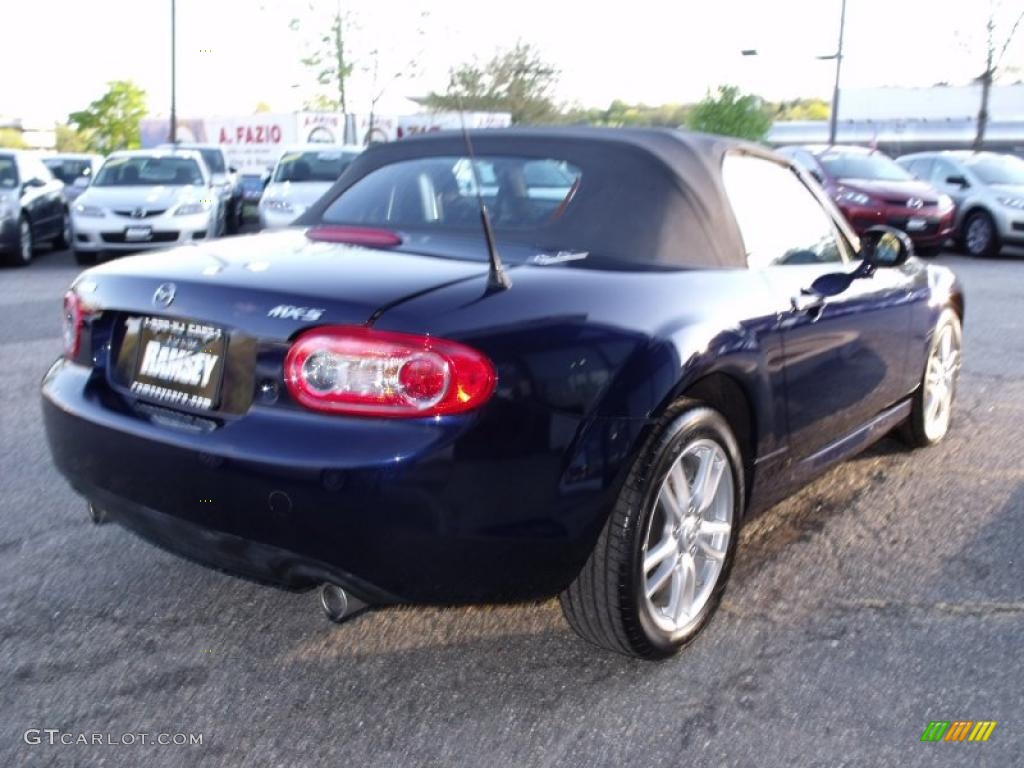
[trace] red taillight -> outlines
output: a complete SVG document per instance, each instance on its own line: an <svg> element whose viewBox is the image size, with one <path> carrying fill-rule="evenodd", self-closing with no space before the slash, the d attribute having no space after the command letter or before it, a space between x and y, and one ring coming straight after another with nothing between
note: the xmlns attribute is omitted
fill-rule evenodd
<svg viewBox="0 0 1024 768"><path fill-rule="evenodd" d="M84 311L80 300L74 290L70 290L65 293L63 300L62 327L62 336L65 356L70 360L76 359L80 350L82 329L84 317Z"/></svg>
<svg viewBox="0 0 1024 768"><path fill-rule="evenodd" d="M490 361L480 353L460 343L426 336L380 331L358 326L327 326L301 334L290 349L285 359L285 379L289 392L302 405L317 410L356 415L399 418L418 417L465 412L479 407L489 399L495 387L496 377Z"/></svg>
<svg viewBox="0 0 1024 768"><path fill-rule="evenodd" d="M327 242L341 243L371 247L393 247L402 244L402 238L396 233L391 230L352 226L319 226L307 230L306 235L311 240Z"/></svg>

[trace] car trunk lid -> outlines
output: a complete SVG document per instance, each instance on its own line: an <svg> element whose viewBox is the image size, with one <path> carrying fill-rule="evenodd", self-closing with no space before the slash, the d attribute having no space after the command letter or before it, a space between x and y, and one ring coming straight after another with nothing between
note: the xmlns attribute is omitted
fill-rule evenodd
<svg viewBox="0 0 1024 768"><path fill-rule="evenodd" d="M298 331L311 325L367 323L377 310L446 285L487 275L487 265L477 262L311 240L300 230L287 230L185 247L111 262L86 272L75 284L84 304L95 310L111 310L124 313L186 318L242 331L258 339L287 340Z"/></svg>

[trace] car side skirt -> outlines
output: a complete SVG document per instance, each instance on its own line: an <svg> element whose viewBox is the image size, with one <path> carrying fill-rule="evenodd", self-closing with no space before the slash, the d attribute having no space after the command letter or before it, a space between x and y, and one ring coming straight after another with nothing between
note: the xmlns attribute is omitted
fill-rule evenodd
<svg viewBox="0 0 1024 768"><path fill-rule="evenodd" d="M766 472L767 467L760 464L755 468L755 487L752 495L749 514L753 515L764 511L800 489L832 467L864 450L885 436L910 416L912 405L912 398L907 398L882 411L868 422L825 446L813 454L790 463L787 470L784 465L786 461L771 462L771 472ZM760 481L778 471L785 477L784 482L776 485Z"/></svg>

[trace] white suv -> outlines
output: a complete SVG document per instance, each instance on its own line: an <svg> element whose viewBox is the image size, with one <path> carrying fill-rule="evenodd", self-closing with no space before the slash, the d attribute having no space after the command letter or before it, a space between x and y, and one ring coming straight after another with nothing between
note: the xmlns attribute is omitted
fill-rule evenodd
<svg viewBox="0 0 1024 768"><path fill-rule="evenodd" d="M929 181L938 189L953 198L957 206L955 229L959 241L968 254L981 257L995 255L1003 245L1024 246L1024 161L1013 155L988 152L947 151L918 153L901 156L897 161L917 177Z"/></svg>

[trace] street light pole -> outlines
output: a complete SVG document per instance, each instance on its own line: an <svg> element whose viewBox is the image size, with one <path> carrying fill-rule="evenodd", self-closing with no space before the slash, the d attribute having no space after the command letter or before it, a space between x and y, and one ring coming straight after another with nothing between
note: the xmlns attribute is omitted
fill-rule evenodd
<svg viewBox="0 0 1024 768"><path fill-rule="evenodd" d="M829 141L830 146L834 144L836 140L840 93L840 81L841 67L843 55L843 45L845 21L846 0L841 0L841 14L839 32L838 47L836 55L836 68L833 95L830 116Z"/></svg>
<svg viewBox="0 0 1024 768"><path fill-rule="evenodd" d="M169 143L176 143L177 133L176 85L176 0L171 0L171 95L170 116Z"/></svg>

